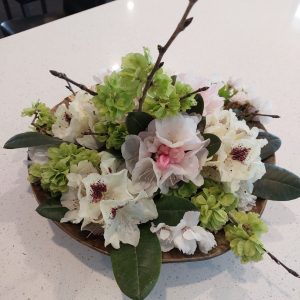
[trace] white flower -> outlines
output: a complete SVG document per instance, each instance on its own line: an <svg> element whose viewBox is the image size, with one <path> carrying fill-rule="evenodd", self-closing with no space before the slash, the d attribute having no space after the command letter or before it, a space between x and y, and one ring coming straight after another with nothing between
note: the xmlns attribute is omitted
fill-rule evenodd
<svg viewBox="0 0 300 300"><path fill-rule="evenodd" d="M151 231L157 234L160 242L162 251L165 252L169 251L174 248L177 248L185 254L192 255L196 250L197 246L199 247L200 251L206 254L214 247L216 246L216 242L213 234L207 231L203 228L197 225L199 221L200 212L190 211L184 214L183 218L177 226L168 226L163 223L158 224L156 228L153 224L151 227Z"/></svg>
<svg viewBox="0 0 300 300"><path fill-rule="evenodd" d="M221 83L212 83L209 81L197 75L185 74L179 74L177 79L192 86L193 89L196 90L200 88L205 86L209 87L209 89L200 93L203 99L204 105L203 116L204 116L218 112L221 110L224 104L224 99L218 95L218 90L224 85L220 82Z"/></svg>
<svg viewBox="0 0 300 300"><path fill-rule="evenodd" d="M256 139L259 132L258 128L254 127L250 129L244 120L239 121L234 113L230 110L224 110L217 114L207 116L206 123L205 133L209 133L217 135L222 141L221 147L213 158L213 159L207 162L206 166L212 167L217 169L220 175L220 181L226 184L230 192L234 193L239 190L241 181L247 181L253 183L264 175L265 171L265 167L261 160L260 156L261 148L266 145L267 141L264 139Z"/></svg>
<svg viewBox="0 0 300 300"><path fill-rule="evenodd" d="M151 228L150 227L151 232L156 233L159 240L162 252L167 252L171 250L175 247L173 239L173 228L163 223L161 223L156 226L152 223Z"/></svg>
<svg viewBox="0 0 300 300"><path fill-rule="evenodd" d="M253 190L253 184L250 182L246 181L242 181L239 189L236 193L236 197L237 196L239 200L238 205L238 209L242 211L249 211L256 205L256 201L257 197L251 194Z"/></svg>
<svg viewBox="0 0 300 300"><path fill-rule="evenodd" d="M111 244L113 248L120 249L120 242L132 245L136 247L138 244L140 236L140 232L138 228L138 224L145 223L158 217L158 215L154 201L148 197L146 193L142 192L135 199L113 200L105 200L100 202L100 207L105 225L104 228L104 232L105 246Z"/></svg>
<svg viewBox="0 0 300 300"><path fill-rule="evenodd" d="M101 160L100 166L101 174L108 174L117 172L117 170L120 164L120 161L113 155L108 152L104 151L103 151L99 153Z"/></svg>
<svg viewBox="0 0 300 300"><path fill-rule="evenodd" d="M80 200L82 197L83 190L82 192L83 185L82 184L82 180L91 173L96 173L97 171L93 166L91 162L86 160L82 161L76 166L75 165L71 166L70 172L67 176L68 180L68 186L69 188L67 192L62 194L61 198L61 202L62 206L68 208L69 210L61 220L60 222L71 222L77 224L81 222L83 218L79 214L80 204Z"/></svg>
<svg viewBox="0 0 300 300"><path fill-rule="evenodd" d="M55 112L56 120L52 127L52 131L54 136L64 140L65 141L74 143L75 141L84 146L91 149L98 149L98 145L93 135L85 135L83 134L93 128L93 126L97 120L94 107L91 101L92 96L90 94L79 91L75 96L74 100L70 103L68 107L64 103L59 106Z"/></svg>
<svg viewBox="0 0 300 300"><path fill-rule="evenodd" d="M32 147L28 148L28 155L32 163L38 163L43 164L47 162L48 160L48 150L49 146L35 146L37 147Z"/></svg>
<svg viewBox="0 0 300 300"><path fill-rule="evenodd" d="M203 185L203 178L200 173L203 165L206 160L208 152L205 148L209 141L204 141L196 128L201 118L179 114L178 115L160 120L154 120L150 122L147 131L141 133L137 136L131 135L127 136L121 150L126 163L127 168L132 174L132 183L136 190L145 190L151 196L159 187L163 193L166 193L170 187L181 181L191 181L198 186Z"/></svg>

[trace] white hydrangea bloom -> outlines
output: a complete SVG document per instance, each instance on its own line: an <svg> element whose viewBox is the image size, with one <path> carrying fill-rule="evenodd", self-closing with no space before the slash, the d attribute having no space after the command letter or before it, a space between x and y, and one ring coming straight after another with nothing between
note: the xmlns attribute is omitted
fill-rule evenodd
<svg viewBox="0 0 300 300"><path fill-rule="evenodd" d="M206 166L212 167L217 169L220 175L220 181L224 183L228 188L229 191L233 193L239 190L241 181L247 181L253 183L264 175L265 171L265 167L261 160L260 156L261 148L267 144L267 140L263 139L257 139L259 129L255 127L251 129L249 128L244 120L240 121L236 118L235 112L224 110L217 114L207 116L206 123L205 133L209 133L217 135L222 141L221 147L211 160L206 163Z"/></svg>
<svg viewBox="0 0 300 300"><path fill-rule="evenodd" d="M97 120L94 106L91 101L92 97L90 94L80 91L75 95L74 99L68 106L64 103L59 106L55 112L56 120L52 127L52 131L54 136L64 140L65 141L75 143L73 142L77 142L83 146L92 149L98 149L98 145L93 135L85 135L83 134L91 129Z"/></svg>
<svg viewBox="0 0 300 300"><path fill-rule="evenodd" d="M200 251L206 254L213 248L217 245L213 234L201 227L196 225L200 222L199 221L200 212L193 211L189 211L184 214L183 218L177 226L168 226L162 222L155 227L152 223L151 230L152 232L157 234L160 242L162 251L167 252L174 248L177 248L185 254L190 255L194 254L198 246Z"/></svg>

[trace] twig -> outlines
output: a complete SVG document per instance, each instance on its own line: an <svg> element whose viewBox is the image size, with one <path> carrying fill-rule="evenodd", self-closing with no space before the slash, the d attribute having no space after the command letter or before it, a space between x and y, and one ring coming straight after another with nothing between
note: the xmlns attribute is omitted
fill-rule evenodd
<svg viewBox="0 0 300 300"><path fill-rule="evenodd" d="M67 82L67 85L66 87L69 91L70 89L70 91L75 97L76 94L73 89L69 81L65 81Z"/></svg>
<svg viewBox="0 0 300 300"><path fill-rule="evenodd" d="M82 90L83 90L92 95L95 96L97 95L97 93L91 90L84 85L76 82L73 80L67 77L67 75L63 73L52 70L50 70L50 73L54 76L59 78L65 80L68 84L70 87L70 83L76 86Z"/></svg>
<svg viewBox="0 0 300 300"><path fill-rule="evenodd" d="M141 98L139 100L139 104L138 111L142 111L142 107L147 93L152 83L153 78L155 74L159 69L161 66L161 62L164 55L176 37L190 25L193 19L194 18L187 18L191 10L194 5L198 0L189 0L189 3L182 17L175 30L167 42L164 46L158 45L158 50L159 54L153 68L147 78L143 91Z"/></svg>
<svg viewBox="0 0 300 300"><path fill-rule="evenodd" d="M205 91L209 89L209 87L203 87L201 88L200 88L192 92L185 95L180 98L180 101L185 99L191 96L200 92L201 92Z"/></svg>
<svg viewBox="0 0 300 300"><path fill-rule="evenodd" d="M288 267L277 258L271 253L266 249L263 247L262 246L263 251L274 261L279 265L281 266L292 275L298 278L300 278L300 276L297 272L293 270ZM233 216L229 211L228 215L229 219L233 224L238 225L238 223L234 218ZM244 226L242 226L243 228L248 234L252 234L250 233L249 233L249 229Z"/></svg>
<svg viewBox="0 0 300 300"><path fill-rule="evenodd" d="M262 114L260 113L254 113L253 116L262 116L274 118L280 118L280 116L278 115Z"/></svg>

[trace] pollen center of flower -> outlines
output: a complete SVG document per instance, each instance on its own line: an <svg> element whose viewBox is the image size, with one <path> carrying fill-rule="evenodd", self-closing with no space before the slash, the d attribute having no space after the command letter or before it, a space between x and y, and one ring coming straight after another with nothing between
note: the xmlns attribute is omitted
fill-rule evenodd
<svg viewBox="0 0 300 300"><path fill-rule="evenodd" d="M98 203L102 198L104 193L107 192L107 188L105 184L99 181L97 182L92 184L91 187L91 192L92 202L94 203Z"/></svg>
<svg viewBox="0 0 300 300"><path fill-rule="evenodd" d="M169 164L176 164L180 163L183 160L185 153L182 147L175 148L171 148L167 146L162 144L158 148L157 152L155 156L156 162L158 167L163 170L168 168Z"/></svg>
<svg viewBox="0 0 300 300"><path fill-rule="evenodd" d="M238 160L236 161L244 162L248 155L251 149L249 148L239 146L234 148L233 148L230 154L231 155L233 160Z"/></svg>

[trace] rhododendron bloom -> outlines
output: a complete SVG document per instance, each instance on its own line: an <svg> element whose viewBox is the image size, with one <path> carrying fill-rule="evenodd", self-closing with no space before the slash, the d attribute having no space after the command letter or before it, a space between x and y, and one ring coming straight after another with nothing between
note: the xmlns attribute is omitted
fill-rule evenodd
<svg viewBox="0 0 300 300"><path fill-rule="evenodd" d="M225 110L219 113L207 116L206 123L205 133L209 133L217 135L222 141L221 145L218 151L214 156L212 160L208 161L205 165L215 168L219 174L219 180L224 183L228 190L233 193L238 191L242 181L248 181L249 183L253 183L264 175L265 171L265 167L261 160L260 154L261 152L261 148L267 144L267 140L263 139L256 139L260 130L254 126L251 130L243 119L241 122L237 118L234 112L230 110L228 111Z"/></svg>
<svg viewBox="0 0 300 300"><path fill-rule="evenodd" d="M203 178L200 172L207 158L208 152L206 147L210 141L204 141L196 128L201 118L194 116L190 116L179 114L178 115L160 120L154 120L150 122L147 131L140 132L138 136L134 135L130 135L126 137L125 142L122 146L122 154L125 160L127 169L132 173L132 180L133 186L137 191L144 190L151 196L159 187L162 193L166 193L169 187L173 186L180 181L192 181L195 185L200 186L203 184Z"/></svg>

